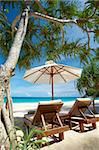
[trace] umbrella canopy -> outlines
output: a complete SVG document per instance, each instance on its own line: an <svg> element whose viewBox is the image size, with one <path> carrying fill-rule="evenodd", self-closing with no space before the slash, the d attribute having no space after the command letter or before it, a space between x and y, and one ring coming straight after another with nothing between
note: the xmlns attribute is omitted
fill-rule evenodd
<svg viewBox="0 0 99 150"><path fill-rule="evenodd" d="M41 84L39 83L46 84L51 84L52 86L52 99L54 99L54 89L53 87L55 82L55 84L58 83L65 83L72 80L76 79L80 77L81 73L82 70L78 68L73 68L75 67L68 66L61 64L57 64L51 60L52 61L47 61L45 64L45 65L38 67L33 68L29 70L27 70L24 76L24 79L32 83L37 84Z"/></svg>

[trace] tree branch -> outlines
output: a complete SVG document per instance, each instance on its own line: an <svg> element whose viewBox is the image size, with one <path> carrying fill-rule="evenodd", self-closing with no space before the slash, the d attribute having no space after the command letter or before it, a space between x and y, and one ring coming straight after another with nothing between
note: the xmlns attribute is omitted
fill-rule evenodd
<svg viewBox="0 0 99 150"><path fill-rule="evenodd" d="M65 23L72 23L76 24L77 23L76 19L74 20L69 20L65 19L64 21L64 19L60 19L53 17L52 17L48 15L43 14L38 12L33 12L29 14L29 17L33 17L41 19L43 19L56 23L60 24L60 23L64 24ZM12 24L12 31L14 29L16 24L19 20L21 15L20 15L16 17Z"/></svg>
<svg viewBox="0 0 99 150"><path fill-rule="evenodd" d="M12 31L14 31L16 24L20 19L21 15L20 15L16 16L16 17L12 23L12 27L11 25Z"/></svg>
<svg viewBox="0 0 99 150"><path fill-rule="evenodd" d="M88 50L90 47L90 38L89 31L88 33L86 29L86 31L88 40Z"/></svg>
<svg viewBox="0 0 99 150"><path fill-rule="evenodd" d="M75 20L71 20L67 19L69 20L65 19L60 19L47 15L37 12L32 12L34 13L30 13L30 17L33 17L31 16L38 18L47 20L52 22L59 23L77 23L75 18Z"/></svg>
<svg viewBox="0 0 99 150"><path fill-rule="evenodd" d="M64 45L64 27L63 25L61 29L62 39L62 45Z"/></svg>
<svg viewBox="0 0 99 150"><path fill-rule="evenodd" d="M82 28L86 33L87 34L88 42L88 50L90 47L90 35L87 29Z"/></svg>
<svg viewBox="0 0 99 150"><path fill-rule="evenodd" d="M82 20L79 19L75 20L77 19L72 20L68 19L69 20L65 19L59 19L48 15L37 12L33 12L29 14L29 17L33 17L41 19L44 19L50 21L54 23L60 24L71 23L75 24L80 27L83 31L87 33L88 41L88 49L90 46L90 39L89 32L91 31L88 31L85 29L79 26L79 21L82 21L80 22L85 21L87 20L83 19L85 20L81 19ZM17 16L15 20L12 24L12 28L15 28L16 23L20 17L21 16Z"/></svg>

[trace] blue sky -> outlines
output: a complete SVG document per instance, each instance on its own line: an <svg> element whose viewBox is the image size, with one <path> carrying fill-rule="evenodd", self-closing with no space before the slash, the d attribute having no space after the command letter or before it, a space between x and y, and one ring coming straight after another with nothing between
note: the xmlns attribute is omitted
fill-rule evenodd
<svg viewBox="0 0 99 150"><path fill-rule="evenodd" d="M51 95L51 85L46 85L42 84L38 85L34 85L23 80L23 76L25 72L25 70L20 70L19 71L18 66L15 71L15 75L11 80L11 94L12 96L21 97L21 96L23 97L27 96L32 97L40 97L38 96L45 97L50 97ZM69 97L68 96L72 97L75 96L80 96L76 88L76 81L71 81L71 82L63 84L60 84L54 85L54 95L60 97L65 96ZM67 65L81 68L82 66L79 60L79 58L65 58L62 56L61 55L61 60L56 63L61 63ZM87 36L83 33L82 33L80 29L73 27L71 30L71 28L67 30L67 39L74 39L74 40L79 38L79 34L81 38L81 33L83 38L84 37ZM43 65L45 62L45 57L44 57L42 58L41 58L40 62L36 61L35 60L32 66L33 67ZM18 13L18 10L16 11L11 10L11 11L8 15L10 21L12 21ZM4 63L4 60L2 56L0 54L0 64ZM95 43L91 42L91 46L94 47L95 47Z"/></svg>

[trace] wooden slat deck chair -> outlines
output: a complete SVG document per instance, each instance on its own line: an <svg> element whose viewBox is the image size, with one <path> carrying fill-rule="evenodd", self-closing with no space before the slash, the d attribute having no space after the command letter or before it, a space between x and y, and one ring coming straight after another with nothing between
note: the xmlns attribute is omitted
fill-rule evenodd
<svg viewBox="0 0 99 150"><path fill-rule="evenodd" d="M92 112L89 106L90 106L92 102L93 101L88 98L80 98L76 100L74 104L70 110L68 114L62 113L60 113L60 116L61 120L65 121L68 120L69 122L70 128L72 128L72 122L76 122L76 123L78 122L79 123L79 127L81 132L84 132L84 124L92 124L92 127L95 128L96 128L96 121L98 120L97 117L96 118L93 112Z"/></svg>
<svg viewBox="0 0 99 150"><path fill-rule="evenodd" d="M58 134L59 136L59 140L63 140L64 138L64 131L70 130L69 126L63 126L63 125L60 119L59 115L59 111L60 111L63 104L63 102L61 101L51 101L53 102L49 101L51 102L40 102L38 105L38 107L35 113L34 112L34 116L33 114L28 114L24 116L24 122L26 126L30 128L34 126L36 126L38 130L43 130L43 135L41 136L55 136L55 134ZM54 121L56 119L56 117L59 123L59 125L55 124Z"/></svg>

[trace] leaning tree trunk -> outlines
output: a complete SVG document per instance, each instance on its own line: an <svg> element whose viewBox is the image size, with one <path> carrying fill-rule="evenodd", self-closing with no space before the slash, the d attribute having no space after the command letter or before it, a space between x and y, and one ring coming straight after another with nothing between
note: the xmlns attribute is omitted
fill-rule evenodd
<svg viewBox="0 0 99 150"><path fill-rule="evenodd" d="M11 143L11 145L13 150L14 150L17 143L16 142L16 135L14 127L13 109L12 108L12 100L10 96L10 79L16 66L20 53L22 44L25 36L27 27L28 19L28 13L29 7L25 8L21 16L18 29L14 39L14 41L11 48L7 61L2 65L0 67L0 149L9 149ZM7 97L8 105L8 110L5 107L4 103L4 99L5 95ZM8 111L9 110L9 113Z"/></svg>

